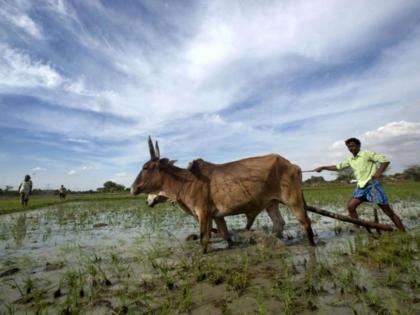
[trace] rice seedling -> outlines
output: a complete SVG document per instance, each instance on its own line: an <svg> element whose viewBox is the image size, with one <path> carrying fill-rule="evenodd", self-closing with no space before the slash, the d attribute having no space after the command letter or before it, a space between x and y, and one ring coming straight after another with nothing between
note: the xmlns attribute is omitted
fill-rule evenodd
<svg viewBox="0 0 420 315"><path fill-rule="evenodd" d="M7 304L3 307L5 308L4 313L4 314L11 315L15 315L16 313L16 307L12 304Z"/></svg>
<svg viewBox="0 0 420 315"><path fill-rule="evenodd" d="M268 315L268 313L264 303L264 296L261 290L259 289L257 292L256 296L256 300L258 308L258 314L261 315Z"/></svg>
<svg viewBox="0 0 420 315"><path fill-rule="evenodd" d="M295 293L296 287L292 280L293 273L291 266L288 264L284 264L282 267L282 273L277 274L275 278L275 283L278 294L282 301L283 307L283 314L293 314L296 303L297 297Z"/></svg>
<svg viewBox="0 0 420 315"><path fill-rule="evenodd" d="M227 283L234 291L238 296L241 296L244 292L247 287L248 287L250 279L249 269L248 258L247 256L241 256L241 260L240 264L241 268L240 272L231 272L234 270L231 270L227 276Z"/></svg>
<svg viewBox="0 0 420 315"><path fill-rule="evenodd" d="M179 302L178 310L181 312L187 312L191 309L192 303L192 294L191 290L189 286L184 286L186 287L181 288L181 292L182 292L181 296L181 300Z"/></svg>

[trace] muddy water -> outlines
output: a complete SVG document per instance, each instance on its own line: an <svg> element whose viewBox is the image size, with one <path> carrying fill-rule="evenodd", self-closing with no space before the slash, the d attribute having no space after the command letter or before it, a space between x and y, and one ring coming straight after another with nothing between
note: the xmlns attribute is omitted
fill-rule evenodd
<svg viewBox="0 0 420 315"><path fill-rule="evenodd" d="M172 205L164 205L151 209L136 201L74 203L32 211L0 216L0 312L23 313L41 311L74 311L81 308L86 312L104 313L129 311L142 313L145 307L135 303L128 309L124 308L127 294L133 300L147 300L147 309L157 309L162 311L162 305L155 301L161 291L162 281L166 287L167 294L157 300L170 300L173 294L169 275L172 269L168 265L179 265L187 257L191 268L191 259L201 251L198 241L184 242L186 235L199 232L195 220ZM320 261L330 261L337 251L354 246L354 237L364 231L351 232L349 224L312 214L311 217L319 246L314 250L308 249L299 224L286 209L281 209L282 214L286 222L283 242L271 236L271 221L264 212L258 217L251 232L242 231L246 221L243 216L228 217L227 224L237 245L232 249L227 249L227 244L219 237L214 237L211 242L212 253L208 257L220 255L224 258L247 253L249 257L259 246L287 254L287 261L291 263L297 276L303 274L307 268L316 268ZM230 280L230 287L216 287L208 283L201 283L183 288L185 302L190 307L178 308L173 313L187 311L194 313L253 313L254 308L275 314L280 307L287 313L287 299L280 300L248 293L232 291L231 287L241 288L241 280ZM393 206L409 229L417 227L420 217L420 204L413 202L400 202ZM269 278L259 276L254 269L255 274L247 285L254 286L262 290L274 290ZM365 219L373 218L371 207L366 206L359 211ZM129 287L138 285L147 293L141 298L133 298L134 293L142 290ZM334 295L327 295L316 302L333 304ZM333 307L341 312L354 312L348 304ZM329 205L322 205L327 210L344 213L340 207ZM72 286L79 286L84 293L74 294ZM203 302L203 291L214 297ZM380 221L389 223L389 219L380 212ZM97 290L95 282L102 282L101 290ZM82 299L89 294L90 303ZM82 282L83 278L89 279L92 283ZM76 273L85 274L77 279ZM165 260L165 267L158 265ZM354 308L363 307L355 303ZM268 259L265 263L271 269Z"/></svg>

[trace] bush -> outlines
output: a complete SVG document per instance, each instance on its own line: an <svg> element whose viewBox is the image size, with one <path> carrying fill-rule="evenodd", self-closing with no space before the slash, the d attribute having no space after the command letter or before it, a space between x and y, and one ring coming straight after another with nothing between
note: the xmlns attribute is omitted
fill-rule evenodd
<svg viewBox="0 0 420 315"><path fill-rule="evenodd" d="M420 181L420 165L416 164L417 165L412 165L407 168L403 171L404 177L410 180L419 181Z"/></svg>
<svg viewBox="0 0 420 315"><path fill-rule="evenodd" d="M326 182L324 178L321 176L312 176L303 183L311 185L314 184L319 184L324 183Z"/></svg>
<svg viewBox="0 0 420 315"><path fill-rule="evenodd" d="M103 192L112 192L123 191L125 190L125 186L121 185L111 181L108 181L103 184Z"/></svg>

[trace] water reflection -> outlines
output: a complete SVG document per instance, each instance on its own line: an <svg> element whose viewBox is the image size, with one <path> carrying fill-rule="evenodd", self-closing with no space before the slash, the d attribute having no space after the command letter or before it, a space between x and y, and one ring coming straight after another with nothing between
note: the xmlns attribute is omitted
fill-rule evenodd
<svg viewBox="0 0 420 315"><path fill-rule="evenodd" d="M27 222L26 214L22 214L24 215L21 215L17 218L16 223L13 227L12 232L12 234L16 244L16 247L22 247L22 245L27 233L27 227L26 220Z"/></svg>

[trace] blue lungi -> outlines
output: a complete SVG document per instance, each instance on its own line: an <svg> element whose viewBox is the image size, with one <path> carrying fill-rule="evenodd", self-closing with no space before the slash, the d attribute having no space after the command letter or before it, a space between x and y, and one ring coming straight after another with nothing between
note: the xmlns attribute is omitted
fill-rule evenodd
<svg viewBox="0 0 420 315"><path fill-rule="evenodd" d="M353 198L360 199L364 201L373 202L374 202L381 205L387 205L388 203L388 198L379 180L371 180L362 188L358 187L354 190L352 194ZM375 196L373 196L372 191L372 189L375 193ZM372 188L372 184L374 188L373 190Z"/></svg>

